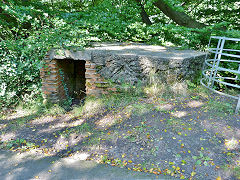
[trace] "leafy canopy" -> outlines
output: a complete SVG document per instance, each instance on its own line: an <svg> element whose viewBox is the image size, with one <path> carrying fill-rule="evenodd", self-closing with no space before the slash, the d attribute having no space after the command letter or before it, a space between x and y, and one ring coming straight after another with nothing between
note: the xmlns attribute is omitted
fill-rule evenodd
<svg viewBox="0 0 240 180"><path fill-rule="evenodd" d="M154 4L157 0L142 0L140 1L149 18L153 24L147 25L141 21L141 9L137 1L127 0L27 0L4 0L0 2L0 107L7 107L15 104L22 100L26 101L31 100L41 95L41 90L40 69L43 65L43 59L48 50L52 48L83 48L90 45L91 42L116 41L128 41L143 42L153 44L182 46L184 48L205 49L211 34L232 37L240 37L239 30L239 2L235 0L215 0L211 1L205 0L165 0L168 6L177 11L186 13L190 16L198 21L207 24L205 28L199 29L187 28L176 24L168 17L163 14Z"/></svg>

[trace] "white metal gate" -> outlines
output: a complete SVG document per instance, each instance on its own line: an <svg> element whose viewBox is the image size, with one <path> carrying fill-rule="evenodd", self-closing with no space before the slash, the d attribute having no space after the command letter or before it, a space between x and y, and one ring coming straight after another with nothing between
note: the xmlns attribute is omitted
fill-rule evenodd
<svg viewBox="0 0 240 180"><path fill-rule="evenodd" d="M212 36L209 41L208 50L203 68L202 74L203 76L201 80L201 84L207 88L215 92L232 98L238 100L235 113L237 113L240 107L240 94L234 95L214 89L217 84L218 87L225 86L231 87L235 89L240 90L240 39L236 38L232 38ZM228 49L228 45L231 44L234 48L234 45L236 49ZM219 73L221 71L221 76Z"/></svg>

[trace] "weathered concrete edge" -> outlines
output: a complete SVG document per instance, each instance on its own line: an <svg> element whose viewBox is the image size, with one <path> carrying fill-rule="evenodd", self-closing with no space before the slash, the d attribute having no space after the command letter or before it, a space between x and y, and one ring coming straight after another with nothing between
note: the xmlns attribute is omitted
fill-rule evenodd
<svg viewBox="0 0 240 180"><path fill-rule="evenodd" d="M48 55L50 60L54 59L58 59L62 60L64 59L83 60L91 60L92 58L92 54L97 54L101 55L102 54L106 55L106 54L118 56L122 56L124 57L129 56L140 58L145 58L147 57L151 59L165 61L180 61L188 59L190 59L205 58L206 54L204 52L200 53L198 51L198 54L190 57L162 57L151 55L145 55L127 54L120 54L107 50L100 50L88 49L80 51L75 51L63 49L52 49L48 52L47 56Z"/></svg>
<svg viewBox="0 0 240 180"><path fill-rule="evenodd" d="M87 50L79 51L73 52L75 51L60 49L61 50L57 49L52 49L48 52L49 58L50 60L55 59L65 59L82 60L91 60L91 51Z"/></svg>

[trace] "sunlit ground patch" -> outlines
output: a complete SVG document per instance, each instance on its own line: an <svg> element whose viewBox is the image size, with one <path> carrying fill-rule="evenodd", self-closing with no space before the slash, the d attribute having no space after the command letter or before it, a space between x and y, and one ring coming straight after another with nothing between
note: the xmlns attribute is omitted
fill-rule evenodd
<svg viewBox="0 0 240 180"><path fill-rule="evenodd" d="M237 148L239 144L239 141L233 137L232 139L226 140L225 139L225 143L224 143L226 147L228 150L232 150Z"/></svg>
<svg viewBox="0 0 240 180"><path fill-rule="evenodd" d="M95 123L98 127L99 128L106 128L111 126L115 124L121 117L120 115L113 116L111 115L107 115L105 116L99 120Z"/></svg>
<svg viewBox="0 0 240 180"><path fill-rule="evenodd" d="M0 130L6 128L7 126L7 124L0 124Z"/></svg>
<svg viewBox="0 0 240 180"><path fill-rule="evenodd" d="M16 136L16 134L12 132L11 132L4 134L0 135L0 141L4 141L2 142L7 141L14 139Z"/></svg>
<svg viewBox="0 0 240 180"><path fill-rule="evenodd" d="M44 116L42 117L36 118L33 120L31 122L32 125L38 125L47 123L52 122L56 119L55 118L51 116Z"/></svg>
<svg viewBox="0 0 240 180"><path fill-rule="evenodd" d="M163 105L158 105L154 107L159 111L168 111L172 109L173 109L173 105L169 104L161 104Z"/></svg>
<svg viewBox="0 0 240 180"><path fill-rule="evenodd" d="M68 127L73 127L77 126L82 125L85 120L83 119L79 119L73 122L68 124Z"/></svg>
<svg viewBox="0 0 240 180"><path fill-rule="evenodd" d="M88 157L90 157L90 154L86 152L78 152L74 154L70 157L64 158L64 162L67 162L65 163L70 164L80 160L87 160Z"/></svg>
<svg viewBox="0 0 240 180"><path fill-rule="evenodd" d="M171 87L171 88L174 94L179 95L186 96L187 94L187 84L185 83L181 83L178 82L174 83Z"/></svg>
<svg viewBox="0 0 240 180"><path fill-rule="evenodd" d="M104 107L104 104L101 99L88 99L87 101L86 99L84 106L74 107L73 111L72 111L75 115L76 116L80 116L84 114L88 116L93 115L100 112Z"/></svg>
<svg viewBox="0 0 240 180"><path fill-rule="evenodd" d="M179 118L183 117L187 115L187 112L185 111L178 111L170 113L175 117Z"/></svg>
<svg viewBox="0 0 240 180"><path fill-rule="evenodd" d="M196 107L200 107L203 106L204 103L200 101L193 100L193 101L188 102L187 105L188 106L192 108Z"/></svg>

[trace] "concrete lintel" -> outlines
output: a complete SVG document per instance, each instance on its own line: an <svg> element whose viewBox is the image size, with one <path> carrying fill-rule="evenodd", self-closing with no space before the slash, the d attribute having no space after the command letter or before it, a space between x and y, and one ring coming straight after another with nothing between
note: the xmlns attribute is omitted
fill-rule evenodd
<svg viewBox="0 0 240 180"><path fill-rule="evenodd" d="M74 51L63 49L53 49L48 52L49 58L50 59L66 59L81 60L90 61L91 59L91 52L87 50L79 51Z"/></svg>

